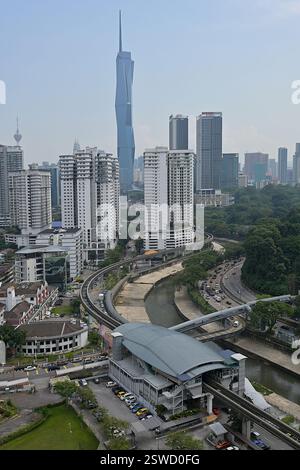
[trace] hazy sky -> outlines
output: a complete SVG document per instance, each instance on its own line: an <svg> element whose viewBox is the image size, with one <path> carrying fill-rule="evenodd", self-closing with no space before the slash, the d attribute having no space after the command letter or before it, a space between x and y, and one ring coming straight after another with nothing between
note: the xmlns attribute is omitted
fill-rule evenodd
<svg viewBox="0 0 300 470"><path fill-rule="evenodd" d="M116 153L116 129L114 108L115 90L115 61L118 44L118 8L123 10L123 49L131 51L135 64L133 113L137 153L141 154L146 147L168 144L168 115L174 113L181 113L190 115L190 147L195 148L195 116L204 111L222 111L224 123L224 152L265 151L274 157L279 146L289 146L290 159L296 142L300 142L300 107L291 103L291 82L300 78L300 0L150 0L4 0L0 0L0 79L7 83L7 105L0 105L0 143L12 145L16 114L20 115L26 162L49 160L57 161L59 154L72 152L75 135L82 145L94 145L111 152Z"/></svg>

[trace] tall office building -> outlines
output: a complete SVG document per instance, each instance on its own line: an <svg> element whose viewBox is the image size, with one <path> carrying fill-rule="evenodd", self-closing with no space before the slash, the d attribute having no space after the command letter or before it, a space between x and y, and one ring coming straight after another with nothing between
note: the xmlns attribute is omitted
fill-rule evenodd
<svg viewBox="0 0 300 470"><path fill-rule="evenodd" d="M296 149L295 153L293 157L293 183L296 184L300 184L300 143L296 143Z"/></svg>
<svg viewBox="0 0 300 470"><path fill-rule="evenodd" d="M53 163L46 162L42 162L42 164L40 165L36 165L36 168L41 171L45 171L51 174L51 201L52 207L58 207L60 204L60 194L59 173L59 168L57 164Z"/></svg>
<svg viewBox="0 0 300 470"><path fill-rule="evenodd" d="M244 172L248 177L248 181L258 183L266 179L267 174L268 170L268 165L269 155L263 153L258 152L254 153L245 153L245 163Z"/></svg>
<svg viewBox="0 0 300 470"><path fill-rule="evenodd" d="M276 159L271 158L271 159L268 160L268 175L271 176L272 180L276 180L278 176L278 167Z"/></svg>
<svg viewBox="0 0 300 470"><path fill-rule="evenodd" d="M288 149L286 148L279 148L278 151L278 178L280 183L283 184L287 184L287 167L288 153Z"/></svg>
<svg viewBox="0 0 300 470"><path fill-rule="evenodd" d="M195 169L195 190L197 191L201 189L221 189L221 176L222 154L222 113L206 112L197 117L196 128L196 151L197 155Z"/></svg>
<svg viewBox="0 0 300 470"><path fill-rule="evenodd" d="M222 189L230 189L237 188L239 184L239 153L225 153L223 155L221 171L221 185Z"/></svg>
<svg viewBox="0 0 300 470"><path fill-rule="evenodd" d="M28 170L24 170L13 172L9 174L9 203L11 224L18 227L21 231L23 235L34 235L39 233L44 230L51 228L52 221L51 200L51 181L50 174L44 171L37 170L33 167Z"/></svg>
<svg viewBox="0 0 300 470"><path fill-rule="evenodd" d="M117 139L118 155L120 170L120 186L122 194L126 194L132 187L133 181L133 170L135 151L135 144L132 120L132 91L134 67L134 63L131 58L131 53L123 51L122 46L122 34L121 13L120 11L119 24L119 50L116 62L117 81L116 92L116 99L115 103L117 126Z"/></svg>
<svg viewBox="0 0 300 470"><path fill-rule="evenodd" d="M188 116L178 115L174 116L172 114L169 118L169 150L186 150L189 148L188 141Z"/></svg>
<svg viewBox="0 0 300 470"><path fill-rule="evenodd" d="M23 169L23 150L19 145L15 146L8 146L0 145L0 226L4 227L10 225L9 193L8 186L8 176L10 172L18 171ZM17 131L16 137L20 136Z"/></svg>
<svg viewBox="0 0 300 470"><path fill-rule="evenodd" d="M73 155L60 155L61 198L62 214L62 226L67 229L79 227L83 230L83 240L86 259L103 259L106 250L114 248L118 237L119 215L119 164L117 158L96 148L87 148Z"/></svg>
<svg viewBox="0 0 300 470"><path fill-rule="evenodd" d="M193 243L194 207L194 193L193 189L194 181L194 164L195 156L193 152L189 150L169 150L164 147L159 147L144 151L144 185L145 225L144 243L145 249L160 249L182 247Z"/></svg>

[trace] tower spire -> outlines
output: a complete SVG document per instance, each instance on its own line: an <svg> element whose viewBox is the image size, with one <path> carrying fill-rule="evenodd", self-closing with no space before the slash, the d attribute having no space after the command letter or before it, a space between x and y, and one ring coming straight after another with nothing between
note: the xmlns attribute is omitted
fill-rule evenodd
<svg viewBox="0 0 300 470"><path fill-rule="evenodd" d="M120 9L119 12L119 52L122 52L122 13Z"/></svg>
<svg viewBox="0 0 300 470"><path fill-rule="evenodd" d="M17 115L17 126L16 135L15 133L14 138L18 146L19 146L20 142L22 138L22 136L19 131L19 119Z"/></svg>

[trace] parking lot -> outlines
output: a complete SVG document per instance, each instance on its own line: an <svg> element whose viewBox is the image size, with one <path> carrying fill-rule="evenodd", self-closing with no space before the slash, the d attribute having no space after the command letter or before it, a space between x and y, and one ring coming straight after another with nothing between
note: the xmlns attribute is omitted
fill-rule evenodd
<svg viewBox="0 0 300 470"><path fill-rule="evenodd" d="M99 405L105 407L109 412L113 416L131 423L138 421L137 416L133 413L130 410L123 401L122 401L116 396L114 394L110 388L106 388L106 382L100 382L100 384L96 384L89 380L89 385L96 397Z"/></svg>

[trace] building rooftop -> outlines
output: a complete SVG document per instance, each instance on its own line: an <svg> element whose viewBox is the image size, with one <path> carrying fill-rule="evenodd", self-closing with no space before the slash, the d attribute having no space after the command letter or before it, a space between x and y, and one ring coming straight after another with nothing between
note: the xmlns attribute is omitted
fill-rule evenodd
<svg viewBox="0 0 300 470"><path fill-rule="evenodd" d="M70 228L66 229L61 227L54 227L51 229L46 229L39 233L39 235L43 235L62 234L74 234L79 232L82 230L79 228Z"/></svg>
<svg viewBox="0 0 300 470"><path fill-rule="evenodd" d="M26 332L27 339L40 337L42 338L61 337L72 334L84 329L80 322L73 323L70 321L63 321L60 320L56 321L39 321L27 324L20 327L21 330Z"/></svg>
<svg viewBox="0 0 300 470"><path fill-rule="evenodd" d="M62 248L58 246L54 246L50 245L51 246L43 245L38 245L34 246L31 246L25 247L21 249L16 252L17 255L27 255L39 253L55 253L59 252L60 253L64 253L66 252L65 248Z"/></svg>
<svg viewBox="0 0 300 470"><path fill-rule="evenodd" d="M116 332L121 333L123 337L123 345L135 356L143 360L156 369L178 379L183 382L188 381L200 374L212 370L225 367L224 358L208 345L201 343L194 339L184 334L156 325L137 323L127 323L117 328Z"/></svg>
<svg viewBox="0 0 300 470"><path fill-rule="evenodd" d="M18 325L19 321L23 316L23 314L28 312L32 307L33 306L28 303L29 302L23 301L14 306L11 310L4 313L4 317L8 324L14 325Z"/></svg>

